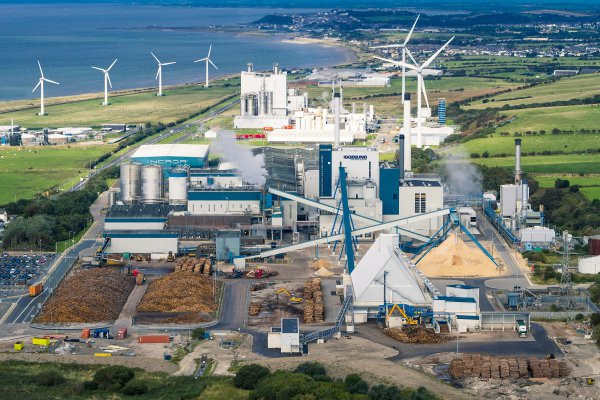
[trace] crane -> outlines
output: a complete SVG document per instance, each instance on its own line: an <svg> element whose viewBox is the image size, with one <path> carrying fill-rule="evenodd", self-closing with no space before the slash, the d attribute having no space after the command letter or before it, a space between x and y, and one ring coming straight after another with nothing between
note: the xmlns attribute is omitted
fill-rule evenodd
<svg viewBox="0 0 600 400"><path fill-rule="evenodd" d="M288 296L291 304L298 304L302 302L302 298L301 297L297 297L295 294L291 293L286 289L285 288L281 288L276 291L277 298L278 296L279 298L279 294L282 293Z"/></svg>

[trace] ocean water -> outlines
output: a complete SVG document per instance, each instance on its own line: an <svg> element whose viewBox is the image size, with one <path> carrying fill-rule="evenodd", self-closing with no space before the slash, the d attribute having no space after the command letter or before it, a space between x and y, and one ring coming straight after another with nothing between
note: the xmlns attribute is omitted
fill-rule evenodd
<svg viewBox="0 0 600 400"><path fill-rule="evenodd" d="M245 70L247 62L253 62L256 69L268 69L277 61L284 69L331 65L343 62L349 54L343 49L310 44L293 44L282 42L283 37L265 36L258 37L211 30L211 25L233 26L254 21L269 13L283 11L276 9L244 8L211 8L110 4L38 4L0 5L0 100L39 98L39 92L31 93L39 77L37 59L41 62L46 78L60 82L60 85L45 84L46 97L103 91L103 74L90 66L107 68L116 57L117 61L110 74L114 90L142 87L158 86L155 78L157 66L151 55L151 51L163 62L176 61L175 65L163 67L163 85L204 81L204 63L193 63L193 60L205 57L211 43L213 47L211 57L220 70L210 70L211 78ZM188 30L160 29L163 27L184 27Z"/></svg>

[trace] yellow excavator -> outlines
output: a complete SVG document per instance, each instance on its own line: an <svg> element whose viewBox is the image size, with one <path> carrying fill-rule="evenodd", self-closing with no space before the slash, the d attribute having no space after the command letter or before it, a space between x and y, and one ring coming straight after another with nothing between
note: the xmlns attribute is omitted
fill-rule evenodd
<svg viewBox="0 0 600 400"><path fill-rule="evenodd" d="M281 288L276 291L277 298L278 296L279 298L279 294L282 293L288 296L291 304L298 304L302 302L302 298L298 297L294 294L289 292L289 291L284 288Z"/></svg>
<svg viewBox="0 0 600 400"><path fill-rule="evenodd" d="M387 316L388 318L391 317L394 312L394 311L398 311L402 317L406 320L406 324L410 325L414 325L418 324L418 321L408 316L405 312L398 304L394 304L389 310Z"/></svg>

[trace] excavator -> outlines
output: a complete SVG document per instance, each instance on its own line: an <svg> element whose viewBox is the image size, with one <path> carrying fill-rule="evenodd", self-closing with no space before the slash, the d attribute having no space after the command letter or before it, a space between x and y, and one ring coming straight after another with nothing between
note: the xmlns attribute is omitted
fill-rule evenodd
<svg viewBox="0 0 600 400"><path fill-rule="evenodd" d="M398 311L402 317L406 322L406 324L410 325L414 325L418 324L418 321L408 316L405 312L398 304L394 304L389 310L387 314L387 318L391 317L394 312L394 311Z"/></svg>
<svg viewBox="0 0 600 400"><path fill-rule="evenodd" d="M291 304L298 304L302 302L302 298L301 297L297 297L295 294L291 293L287 290L285 288L281 288L276 291L277 298L278 296L279 298L279 294L282 293L288 296Z"/></svg>

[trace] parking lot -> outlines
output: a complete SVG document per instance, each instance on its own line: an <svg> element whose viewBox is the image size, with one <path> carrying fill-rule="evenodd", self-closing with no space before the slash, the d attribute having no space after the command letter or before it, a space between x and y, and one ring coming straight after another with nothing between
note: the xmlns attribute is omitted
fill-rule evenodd
<svg viewBox="0 0 600 400"><path fill-rule="evenodd" d="M19 295L27 292L29 284L33 283L40 279L45 273L54 260L55 254L51 253L35 254L11 255L4 253L0 258L0 297L5 297L15 295Z"/></svg>

